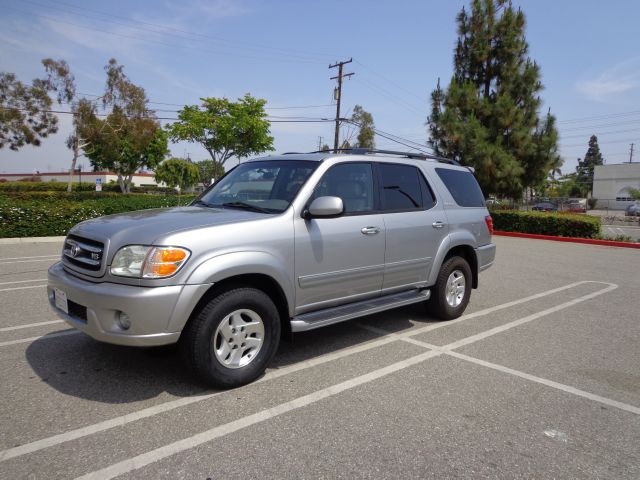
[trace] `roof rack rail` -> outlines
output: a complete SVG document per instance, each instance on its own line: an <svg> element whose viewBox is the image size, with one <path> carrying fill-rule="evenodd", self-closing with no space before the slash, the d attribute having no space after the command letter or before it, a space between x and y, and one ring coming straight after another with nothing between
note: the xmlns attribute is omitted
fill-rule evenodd
<svg viewBox="0 0 640 480"><path fill-rule="evenodd" d="M337 149L337 152L366 155L367 154L373 154L377 153L401 156L412 159L427 160L433 160L444 163L460 166L460 163L455 160L449 159L436 155L421 153L407 152L388 150L361 148L346 148L344 149ZM312 153L330 153L334 151L333 149L328 151L321 151L309 152Z"/></svg>

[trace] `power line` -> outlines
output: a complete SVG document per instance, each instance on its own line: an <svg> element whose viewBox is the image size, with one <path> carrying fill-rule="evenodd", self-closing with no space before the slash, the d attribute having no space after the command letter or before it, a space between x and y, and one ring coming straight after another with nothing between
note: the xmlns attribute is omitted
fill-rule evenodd
<svg viewBox="0 0 640 480"><path fill-rule="evenodd" d="M422 101L429 104L429 100L408 90L392 80L385 76L375 71L361 62L356 59L354 62L384 80L393 85L397 88Z"/></svg>
<svg viewBox="0 0 640 480"><path fill-rule="evenodd" d="M575 123L582 123L586 121L590 121L595 120L620 117L640 114L640 110L634 110L636 111L631 111L612 114L607 114L595 116L584 117L580 117L566 120L562 120L557 122L558 124Z"/></svg>
<svg viewBox="0 0 640 480"><path fill-rule="evenodd" d="M638 128L624 130L620 130L607 132L600 132L599 135L602 136L612 134L636 132L640 131L640 127ZM576 135L562 136L562 138L583 138L590 135L586 134L578 134Z"/></svg>
<svg viewBox="0 0 640 480"><path fill-rule="evenodd" d="M632 125L636 125L640 124L640 118L632 120L629 121L615 122L603 124L589 125L582 126L578 127L564 128L559 128L563 132L573 131L588 130L594 130L600 128L604 128L620 126Z"/></svg>
<svg viewBox="0 0 640 480"><path fill-rule="evenodd" d="M189 31L165 25L133 19L120 15L88 9L84 6L79 6L64 2L53 2L54 5L41 3L33 0L23 0L23 2L47 8L53 8L66 10L66 13L77 16L99 21L104 23L124 26L128 28L164 35L169 35L187 40L200 39L212 40L226 45L231 48L250 50L260 53L272 51L272 54L289 56L293 58L304 59L310 59L315 56L314 61L319 62L331 57L331 55L290 49L286 49L261 45L238 41L231 41L221 37ZM112 20L108 20L100 17L114 18L124 20L128 23L117 22ZM160 31L153 29L141 27L140 25L147 25L161 30ZM181 34L181 35L167 33L167 31L172 31ZM138 26L131 25L136 23Z"/></svg>
<svg viewBox="0 0 640 480"><path fill-rule="evenodd" d="M294 60L293 59L287 60L275 58L268 58L264 56L254 56L236 53L230 53L223 50L215 50L207 49L195 46L190 46L173 43L169 43L142 37L112 32L107 30L99 29L93 26L87 26L80 24L45 15L38 14L18 9L10 5L10 9L33 16L46 19L56 23L66 24L94 32L98 32L117 37L126 38L148 43L160 45L166 47L181 49L198 50L210 54L232 56L255 60L288 62L301 63L311 63L316 64L321 62L300 59Z"/></svg>

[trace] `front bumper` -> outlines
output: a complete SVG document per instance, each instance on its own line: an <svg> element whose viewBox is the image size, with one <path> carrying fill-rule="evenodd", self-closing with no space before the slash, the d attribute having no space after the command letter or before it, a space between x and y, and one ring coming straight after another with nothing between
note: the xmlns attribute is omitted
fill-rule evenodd
<svg viewBox="0 0 640 480"><path fill-rule="evenodd" d="M478 271L480 272L490 267L493 263L495 259L496 248L495 244L491 243L486 245L476 248L476 257L478 261Z"/></svg>
<svg viewBox="0 0 640 480"><path fill-rule="evenodd" d="M102 342L133 346L154 346L170 344L178 341L181 331L198 301L211 285L178 285L151 288L110 283L94 283L80 279L66 272L60 262L49 268L47 292L50 304L57 315L73 327ZM62 290L68 296L69 314L55 306L54 289ZM125 330L119 325L118 318L122 311L130 318L131 326Z"/></svg>

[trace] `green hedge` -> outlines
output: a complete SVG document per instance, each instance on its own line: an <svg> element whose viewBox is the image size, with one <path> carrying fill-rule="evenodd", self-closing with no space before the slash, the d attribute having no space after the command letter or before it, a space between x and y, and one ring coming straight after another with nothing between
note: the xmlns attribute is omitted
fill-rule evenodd
<svg viewBox="0 0 640 480"><path fill-rule="evenodd" d="M0 182L0 193L19 192L66 192L68 184L66 182L51 181L47 182ZM132 193L152 193L175 194L177 190L170 188L154 186L135 187L132 187ZM75 181L72 185L72 192L95 192L95 184L91 182L84 182L81 184ZM121 193L121 189L117 183L108 183L102 185L102 192L114 192Z"/></svg>
<svg viewBox="0 0 640 480"><path fill-rule="evenodd" d="M22 237L55 236L65 235L71 227L82 221L100 216L144 209L169 207L188 204L195 196L167 196L136 194L125 195L121 194L113 194L105 197L76 201L69 199L50 198L46 197L38 199L18 199L5 195L0 195L0 238L15 237Z"/></svg>
<svg viewBox="0 0 640 480"><path fill-rule="evenodd" d="M599 217L577 214L551 213L519 211L491 210L495 230L557 236L588 238L597 238L600 234L601 221Z"/></svg>

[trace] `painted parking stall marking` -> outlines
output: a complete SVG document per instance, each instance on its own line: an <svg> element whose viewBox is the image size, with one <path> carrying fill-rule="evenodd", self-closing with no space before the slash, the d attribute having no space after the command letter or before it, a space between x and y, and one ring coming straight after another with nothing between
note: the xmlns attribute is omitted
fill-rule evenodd
<svg viewBox="0 0 640 480"><path fill-rule="evenodd" d="M375 331L383 337L354 347L350 347L291 365L281 369L270 371L255 383L267 381L363 352L406 338L439 328L473 319L528 302L546 297L591 282L585 281L580 281L491 307L462 316L458 319L447 322L440 322L400 334L394 334L381 330ZM227 392L216 392L216 393L184 398L143 409L139 411L42 439L0 452L0 462L17 457L123 425L139 420L210 399ZM50 338L55 338L53 334L48 336L35 337L5 343L11 345ZM66 334L81 333L74 330L62 333Z"/></svg>
<svg viewBox="0 0 640 480"><path fill-rule="evenodd" d="M438 356L446 354L450 350L482 340L550 314L597 297L618 288L615 284L604 282L589 282L608 286L595 292L511 322L483 333L475 335L376 370L372 372L298 398L263 411L211 429L193 436L169 444L122 461L102 469L83 475L78 479L110 479L136 470L168 457L253 425L263 422L289 412L318 402L324 399L341 393ZM392 338L409 338L419 332L407 332L407 335L399 335L386 332ZM640 410L632 406L624 410L640 415ZM599 396L589 394L580 396L594 400ZM570 393L583 392L568 387L564 391ZM610 399L609 406L625 405ZM546 381L549 386L554 382Z"/></svg>

